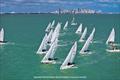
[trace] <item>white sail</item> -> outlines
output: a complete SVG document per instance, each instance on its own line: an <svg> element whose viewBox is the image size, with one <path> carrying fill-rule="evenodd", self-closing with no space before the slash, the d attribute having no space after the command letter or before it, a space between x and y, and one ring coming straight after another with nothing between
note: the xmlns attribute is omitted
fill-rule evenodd
<svg viewBox="0 0 120 80"><path fill-rule="evenodd" d="M59 37L59 33L61 28L61 24L59 23L58 23L52 35L51 44L55 41L55 39Z"/></svg>
<svg viewBox="0 0 120 80"><path fill-rule="evenodd" d="M53 28L55 24L55 20L54 19L51 25L51 28Z"/></svg>
<svg viewBox="0 0 120 80"><path fill-rule="evenodd" d="M47 46L47 35L46 33L41 43L37 52L37 54L42 54L46 52Z"/></svg>
<svg viewBox="0 0 120 80"><path fill-rule="evenodd" d="M57 47L58 40L56 39L54 43L53 43L48 51L42 60L41 63L52 63L54 61L54 57L55 51Z"/></svg>
<svg viewBox="0 0 120 80"><path fill-rule="evenodd" d="M81 23L75 33L77 34L81 34L82 32L82 25Z"/></svg>
<svg viewBox="0 0 120 80"><path fill-rule="evenodd" d="M115 40L115 32L114 28L113 28L109 36L107 41L106 42L107 45L109 42L114 42Z"/></svg>
<svg viewBox="0 0 120 80"><path fill-rule="evenodd" d="M47 37L47 43L50 43L51 41L52 36L53 32L53 31L52 28Z"/></svg>
<svg viewBox="0 0 120 80"><path fill-rule="evenodd" d="M66 22L63 29L66 29L68 25L68 21L66 21Z"/></svg>
<svg viewBox="0 0 120 80"><path fill-rule="evenodd" d="M60 68L61 69L66 69L71 67L74 65L72 64L76 54L77 48L77 42L75 42L70 51L68 55L63 63ZM69 64L70 64L70 65L69 66ZM72 65L72 66L71 66L71 65Z"/></svg>
<svg viewBox="0 0 120 80"><path fill-rule="evenodd" d="M2 28L0 32L0 42L3 42L4 40L4 29Z"/></svg>
<svg viewBox="0 0 120 80"><path fill-rule="evenodd" d="M92 31L92 32L88 38L80 52L81 54L85 54L87 51L90 44L93 40L94 35L95 31L95 27Z"/></svg>
<svg viewBox="0 0 120 80"><path fill-rule="evenodd" d="M45 30L47 32L49 32L51 28L51 24L50 22Z"/></svg>
<svg viewBox="0 0 120 80"><path fill-rule="evenodd" d="M71 22L71 25L77 25L77 23L75 23L75 19L74 16Z"/></svg>
<svg viewBox="0 0 120 80"><path fill-rule="evenodd" d="M82 42L83 42L85 37L87 33L87 28L86 26L81 36L79 41Z"/></svg>

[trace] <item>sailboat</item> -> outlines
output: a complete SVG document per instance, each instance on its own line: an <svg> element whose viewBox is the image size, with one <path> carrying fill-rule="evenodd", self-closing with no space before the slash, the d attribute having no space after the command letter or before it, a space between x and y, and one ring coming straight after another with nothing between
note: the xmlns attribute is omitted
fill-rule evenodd
<svg viewBox="0 0 120 80"><path fill-rule="evenodd" d="M70 51L65 60L61 66L60 69L67 69L73 67L74 65L73 61L75 57L77 49L77 42L75 42L71 49L70 50Z"/></svg>
<svg viewBox="0 0 120 80"><path fill-rule="evenodd" d="M111 49L106 49L107 52L119 52L120 54L120 48L117 48L119 47L115 45L111 45L110 48Z"/></svg>
<svg viewBox="0 0 120 80"><path fill-rule="evenodd" d="M95 28L93 28L92 32L88 38L80 52L80 54L89 54L89 52L88 48L90 44L93 40L94 35L95 31Z"/></svg>
<svg viewBox="0 0 120 80"><path fill-rule="evenodd" d="M78 34L82 34L82 25L81 23L75 33Z"/></svg>
<svg viewBox="0 0 120 80"><path fill-rule="evenodd" d="M113 28L106 42L106 44L114 43L115 39L115 32L114 28Z"/></svg>
<svg viewBox="0 0 120 80"><path fill-rule="evenodd" d="M51 41L51 45L55 40L55 39L59 37L60 29L61 29L61 25L62 24L58 23L52 35Z"/></svg>
<svg viewBox="0 0 120 80"><path fill-rule="evenodd" d="M49 32L51 28L51 22L50 22L45 30L45 32Z"/></svg>
<svg viewBox="0 0 120 80"><path fill-rule="evenodd" d="M74 16L71 22L71 25L77 25L77 23L75 23L75 19Z"/></svg>
<svg viewBox="0 0 120 80"><path fill-rule="evenodd" d="M116 44L115 43L115 29L113 28L106 42L107 45L109 45L109 49L106 49L106 51L111 52L120 52L120 50Z"/></svg>
<svg viewBox="0 0 120 80"><path fill-rule="evenodd" d="M81 36L79 41L82 42L84 42L84 39L87 33L87 28L86 26Z"/></svg>
<svg viewBox="0 0 120 80"><path fill-rule="evenodd" d="M55 20L53 20L51 24L51 28L53 28L55 24Z"/></svg>
<svg viewBox="0 0 120 80"><path fill-rule="evenodd" d="M68 21L67 20L63 28L65 30L66 29L68 25Z"/></svg>
<svg viewBox="0 0 120 80"><path fill-rule="evenodd" d="M42 41L36 54L45 54L47 51L47 35L46 33Z"/></svg>
<svg viewBox="0 0 120 80"><path fill-rule="evenodd" d="M53 35L53 30L52 28L47 37L47 42L48 44L51 43L52 33Z"/></svg>
<svg viewBox="0 0 120 80"><path fill-rule="evenodd" d="M56 58L54 58L54 56L57 46L58 41L56 37L56 39L54 43L53 43L48 51L42 60L41 63L49 64L50 63L55 64L56 62L56 60L55 62Z"/></svg>
<svg viewBox="0 0 120 80"><path fill-rule="evenodd" d="M0 44L4 44L8 41L4 41L4 29L2 28L0 32Z"/></svg>

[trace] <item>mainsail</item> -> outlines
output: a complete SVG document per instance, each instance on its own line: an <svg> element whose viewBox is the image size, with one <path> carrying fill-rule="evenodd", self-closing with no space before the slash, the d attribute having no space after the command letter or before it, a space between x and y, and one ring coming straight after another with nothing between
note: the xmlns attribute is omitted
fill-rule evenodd
<svg viewBox="0 0 120 80"><path fill-rule="evenodd" d="M53 31L52 28L47 37L47 43L50 43L51 41L52 36L53 32Z"/></svg>
<svg viewBox="0 0 120 80"><path fill-rule="evenodd" d="M115 40L115 32L114 28L113 28L109 36L107 41L106 42L107 45L109 42L114 42Z"/></svg>
<svg viewBox="0 0 120 80"><path fill-rule="evenodd" d="M95 31L95 27L92 31L92 32L88 38L80 52L82 54L86 54L84 53L88 51L88 48L90 44L93 40L94 35Z"/></svg>
<svg viewBox="0 0 120 80"><path fill-rule="evenodd" d="M51 28L51 24L50 22L45 30L47 32L49 32Z"/></svg>
<svg viewBox="0 0 120 80"><path fill-rule="evenodd" d="M70 51L68 55L63 63L60 68L61 69L71 68L68 66L72 65L74 59L76 54L77 48L77 42L75 42Z"/></svg>
<svg viewBox="0 0 120 80"><path fill-rule="evenodd" d="M51 28L53 28L55 24L55 20L54 19L51 25Z"/></svg>
<svg viewBox="0 0 120 80"><path fill-rule="evenodd" d="M68 25L68 21L66 21L66 22L63 29L66 29Z"/></svg>
<svg viewBox="0 0 120 80"><path fill-rule="evenodd" d="M58 40L56 39L54 43L53 43L48 51L44 57L41 62L44 63L51 63L54 59L55 49L56 51Z"/></svg>
<svg viewBox="0 0 120 80"><path fill-rule="evenodd" d="M86 26L81 36L79 41L81 42L85 40L84 39L87 33L87 28Z"/></svg>
<svg viewBox="0 0 120 80"><path fill-rule="evenodd" d="M75 23L75 19L74 16L71 22L71 25L77 25L77 23Z"/></svg>
<svg viewBox="0 0 120 80"><path fill-rule="evenodd" d="M61 24L59 23L58 23L52 35L51 44L55 41L55 39L59 37L59 33L61 28Z"/></svg>
<svg viewBox="0 0 120 80"><path fill-rule="evenodd" d="M4 40L4 29L2 28L0 32L0 42L3 42Z"/></svg>
<svg viewBox="0 0 120 80"><path fill-rule="evenodd" d="M81 23L75 33L77 34L81 34L82 32L82 25Z"/></svg>
<svg viewBox="0 0 120 80"><path fill-rule="evenodd" d="M46 52L47 48L47 35L46 33L42 41L40 46L39 47L38 52L37 50L37 54L44 54L42 53Z"/></svg>

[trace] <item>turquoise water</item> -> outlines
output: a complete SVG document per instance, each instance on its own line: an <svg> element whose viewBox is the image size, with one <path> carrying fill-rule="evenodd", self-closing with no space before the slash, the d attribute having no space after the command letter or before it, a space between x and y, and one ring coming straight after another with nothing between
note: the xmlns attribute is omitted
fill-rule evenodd
<svg viewBox="0 0 120 80"><path fill-rule="evenodd" d="M63 23L62 24L62 28L63 26L67 20L71 22L73 15L67 14L60 15L54 14L14 14L12 15L8 14L4 14L0 16L0 29L2 26L5 30L5 38L8 42L8 43L2 46L0 46L0 80L57 80L48 78L44 79L38 78L35 77L48 76L54 76L52 77L59 76L77 76L81 77L81 79L90 80L119 80L120 78L119 73L120 75L120 54L115 53L113 54L105 51L106 47L105 42L112 28L114 27L116 32L116 42L120 44L120 15L118 14L91 14L74 15L75 16L75 21L79 24L75 26L71 26L69 23L67 30L61 30L59 40L58 47L56 52L54 56L58 58L58 63L56 64L42 64L39 62L43 59L43 55L36 55L36 52L45 34L45 29L47 25L50 21L56 20L56 25L58 21ZM78 45L77 54L74 61L76 64L76 68L69 69L65 70L60 70L60 67L62 63L67 55L74 42L79 40L80 36L74 33L80 23L83 23L83 27L88 27L88 31L87 36L88 37L94 26L96 29L94 40L96 43L91 44L89 48L89 49L93 51L92 55L83 56L79 54L79 52L82 47L84 43L82 43L78 42ZM69 79L65 79L68 80L75 80L71 78ZM80 80L80 79L74 79L76 80Z"/></svg>

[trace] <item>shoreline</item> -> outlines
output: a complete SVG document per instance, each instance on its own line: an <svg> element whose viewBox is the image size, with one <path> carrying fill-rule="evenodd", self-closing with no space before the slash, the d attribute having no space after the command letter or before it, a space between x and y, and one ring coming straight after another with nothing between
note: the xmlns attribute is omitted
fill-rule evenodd
<svg viewBox="0 0 120 80"><path fill-rule="evenodd" d="M120 13L75 13L77 14L69 13L60 13L62 14L54 13L0 13L0 15L7 14L55 14L59 15L66 14L71 14L75 15L82 14L120 14Z"/></svg>

